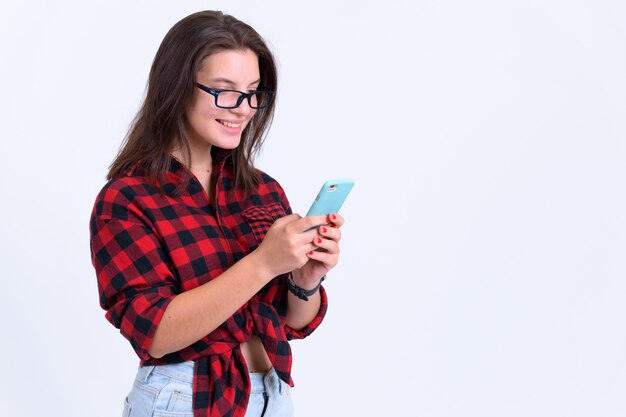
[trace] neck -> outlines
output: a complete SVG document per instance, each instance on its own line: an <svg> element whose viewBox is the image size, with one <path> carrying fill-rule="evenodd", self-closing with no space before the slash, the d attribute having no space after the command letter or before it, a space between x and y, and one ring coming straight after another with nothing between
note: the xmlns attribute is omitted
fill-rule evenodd
<svg viewBox="0 0 626 417"><path fill-rule="evenodd" d="M212 148L210 144L208 147L201 149L203 150L194 149L194 147L190 147L190 153L191 161L189 161L189 167L192 172L210 172L212 168L212 159L211 150ZM181 149L177 149L172 151L172 155L180 161L182 162L186 161L186 160Z"/></svg>

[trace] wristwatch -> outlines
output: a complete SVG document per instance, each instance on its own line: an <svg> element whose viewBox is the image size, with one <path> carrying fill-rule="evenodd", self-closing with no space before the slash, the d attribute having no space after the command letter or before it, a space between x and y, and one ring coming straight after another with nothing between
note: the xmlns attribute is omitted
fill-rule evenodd
<svg viewBox="0 0 626 417"><path fill-rule="evenodd" d="M308 297L314 295L319 289L323 281L325 280L326 276L323 276L320 281L315 288L310 290L306 290L296 285L294 281L291 273L289 273L288 278L287 286L289 291L295 295L300 299L307 301L309 300Z"/></svg>

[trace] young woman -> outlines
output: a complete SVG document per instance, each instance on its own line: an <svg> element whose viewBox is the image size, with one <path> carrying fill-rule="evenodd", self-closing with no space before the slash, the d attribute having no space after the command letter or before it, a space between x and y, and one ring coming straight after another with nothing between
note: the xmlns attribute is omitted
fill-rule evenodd
<svg viewBox="0 0 626 417"><path fill-rule="evenodd" d="M189 16L177 23L165 37L157 53L150 72L146 98L107 177L108 181L97 197L90 222L92 261L97 274L101 306L106 310L106 317L129 341L141 360L135 383L126 401L124 412L132 417L151 416L293 416L290 388L291 353L288 340L304 338L317 328L326 313L327 299L321 283L327 272L337 264L343 218L338 215L302 217L293 213L281 185L266 174L254 168L252 161L273 118L277 79L273 56L260 36L249 25L220 12L204 11Z"/></svg>

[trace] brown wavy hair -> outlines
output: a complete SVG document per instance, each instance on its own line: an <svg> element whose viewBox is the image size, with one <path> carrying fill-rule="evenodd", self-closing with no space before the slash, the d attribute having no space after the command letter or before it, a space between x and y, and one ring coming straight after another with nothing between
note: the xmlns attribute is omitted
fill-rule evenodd
<svg viewBox="0 0 626 417"><path fill-rule="evenodd" d="M195 91L196 76L205 58L214 53L225 50L251 50L258 56L260 75L260 88L277 91L277 73L274 58L262 37L249 25L219 11L201 11L188 16L176 23L165 36L156 54L150 71L145 100L132 123L116 157L109 168L107 179L119 178L135 167L144 169L151 185L159 187L171 163L170 152L179 145L185 154L187 167L191 161L186 125L185 112L192 104ZM274 115L275 98L267 108L259 109L243 131L241 143L232 151L235 170L235 188L243 190L246 195L258 186L259 180L253 161L261 146Z"/></svg>

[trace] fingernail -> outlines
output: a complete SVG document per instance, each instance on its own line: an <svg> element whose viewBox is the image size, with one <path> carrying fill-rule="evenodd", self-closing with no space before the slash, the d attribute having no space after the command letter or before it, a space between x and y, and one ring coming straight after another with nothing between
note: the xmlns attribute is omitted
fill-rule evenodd
<svg viewBox="0 0 626 417"><path fill-rule="evenodd" d="M321 229L322 233L327 233L327 228L326 227L322 227Z"/></svg>
<svg viewBox="0 0 626 417"><path fill-rule="evenodd" d="M310 251L307 253L309 256L313 255L313 251Z"/></svg>
<svg viewBox="0 0 626 417"><path fill-rule="evenodd" d="M321 244L322 243L322 239L321 238L317 238L316 241L317 244Z"/></svg>
<svg viewBox="0 0 626 417"><path fill-rule="evenodd" d="M331 222L330 218L328 217L330 216L326 216L326 222L329 223Z"/></svg>
<svg viewBox="0 0 626 417"><path fill-rule="evenodd" d="M334 220L338 217L334 214L331 214L332 221L333 220Z"/></svg>
<svg viewBox="0 0 626 417"><path fill-rule="evenodd" d="M334 228L338 227L336 225L332 224L331 223L330 227Z"/></svg>

